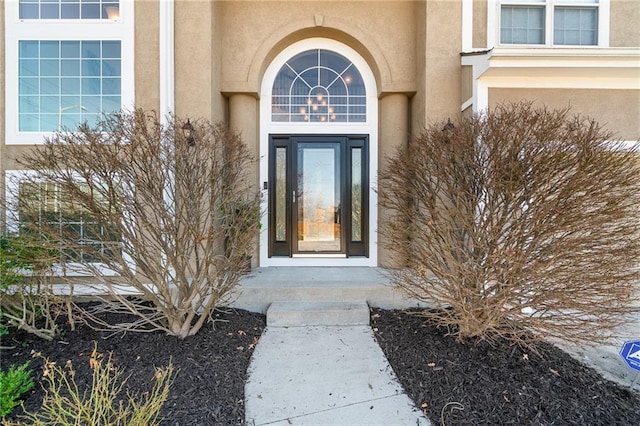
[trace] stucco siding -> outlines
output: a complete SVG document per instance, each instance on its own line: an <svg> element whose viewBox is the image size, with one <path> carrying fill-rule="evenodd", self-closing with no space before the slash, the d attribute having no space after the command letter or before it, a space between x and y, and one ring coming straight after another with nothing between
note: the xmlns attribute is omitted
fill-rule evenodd
<svg viewBox="0 0 640 426"><path fill-rule="evenodd" d="M159 83L160 79L159 72L159 39L160 35L159 20L159 3L150 1L134 2L135 10L135 45L134 49L136 57L135 64L135 107L142 108L149 110L159 111L160 105ZM130 109L134 105L126 105L123 107Z"/></svg>
<svg viewBox="0 0 640 426"><path fill-rule="evenodd" d="M207 1L183 1L176 2L175 13L175 91L176 95L175 102L176 114L183 117L204 117L213 121L221 120L219 113L215 117L212 101L214 94L212 89L214 61L221 59L214 56L213 44L214 28L213 13L214 3Z"/></svg>
<svg viewBox="0 0 640 426"><path fill-rule="evenodd" d="M415 84L416 71L415 56L415 27L414 12L418 2L395 1L387 2L293 2L276 1L268 2L238 1L225 1L220 4L221 15L225 18L220 20L222 49L222 90L228 92L257 92L262 72L276 54L285 47L296 41L314 36L332 38L342 42L357 50L369 62L377 77L379 91L397 91L399 87L409 87Z"/></svg>
<svg viewBox="0 0 640 426"><path fill-rule="evenodd" d="M461 2L439 1L427 1L426 6L427 21L426 26L427 37L426 44L426 88L424 125L428 125L434 121L446 120L447 116L457 117L460 111L460 90L461 68L460 63L461 33L460 29L462 8ZM452 31L452 28L457 28L457 31Z"/></svg>
<svg viewBox="0 0 640 426"><path fill-rule="evenodd" d="M610 47L640 47L640 3L636 0L612 0L610 12Z"/></svg>
<svg viewBox="0 0 640 426"><path fill-rule="evenodd" d="M486 48L487 44L487 0L473 0L473 21L472 46L475 48Z"/></svg>
<svg viewBox="0 0 640 426"><path fill-rule="evenodd" d="M551 108L560 108L571 107L572 112L586 115L593 118L608 129L614 132L618 138L630 141L640 140L640 90L614 90L560 89L507 89L493 88L488 91L490 108L502 102L516 102L522 100L529 100L546 105Z"/></svg>

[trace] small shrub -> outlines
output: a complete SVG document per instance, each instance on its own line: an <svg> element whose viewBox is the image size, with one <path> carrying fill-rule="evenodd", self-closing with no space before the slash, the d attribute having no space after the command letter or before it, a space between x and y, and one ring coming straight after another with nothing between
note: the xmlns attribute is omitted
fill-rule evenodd
<svg viewBox="0 0 640 426"><path fill-rule="evenodd" d="M159 424L158 417L161 408L168 396L172 381L173 367L171 363L165 369L157 369L154 376L154 384L152 390L141 395L131 395L127 390L125 399L122 393L128 379L122 377L124 371L113 365L111 353L106 359L94 348L89 360L89 365L93 372L91 389L82 391L74 379L75 371L70 361L63 367L45 359L44 374L46 395L41 409L38 413L26 413L21 418L28 421L29 425L72 425L95 426L111 425L140 426L155 425Z"/></svg>
<svg viewBox="0 0 640 426"><path fill-rule="evenodd" d="M551 110L522 103L498 106L488 113L464 120L456 126L433 125L391 159L380 180L380 203L394 214L394 219L382 231L389 242L388 246L406 264L395 272L395 283L419 300L435 303L440 309L424 313L445 325L460 339L478 337L487 340L506 338L521 344L551 337L576 341L597 341L604 338L634 310L632 302L639 276L640 248L638 212L640 185L640 160L636 152L630 152L592 120L569 114L569 110Z"/></svg>
<svg viewBox="0 0 640 426"><path fill-rule="evenodd" d="M28 369L29 361L18 367L12 364L7 372L0 372L0 417L4 417L10 414L19 403L20 397L33 388L34 384L32 377L31 378L32 371Z"/></svg>
<svg viewBox="0 0 640 426"><path fill-rule="evenodd" d="M61 297L54 296L50 285L47 281L47 277L50 267L56 259L55 252L42 246L39 242L26 236L6 234L0 236L0 335L8 334L8 327L21 328L42 338L51 339L58 331L55 319L64 304Z"/></svg>

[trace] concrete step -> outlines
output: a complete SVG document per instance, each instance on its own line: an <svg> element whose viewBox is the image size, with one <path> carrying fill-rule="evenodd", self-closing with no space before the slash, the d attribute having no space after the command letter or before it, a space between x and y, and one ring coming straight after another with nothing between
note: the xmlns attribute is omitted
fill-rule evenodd
<svg viewBox="0 0 640 426"><path fill-rule="evenodd" d="M387 309L401 309L426 305L409 298L391 284L391 280L388 273L380 268L356 267L271 267L267 268L254 268L250 274L243 277L238 287L229 297L227 306L265 314L270 305L276 302L288 302L303 301L326 302L340 301L345 302L357 302L366 301L369 306Z"/></svg>
<svg viewBox="0 0 640 426"><path fill-rule="evenodd" d="M285 302L275 302L270 305L267 311L267 326L272 327L320 326L346 326L369 325L369 307L366 302L305 301L289 301Z"/></svg>

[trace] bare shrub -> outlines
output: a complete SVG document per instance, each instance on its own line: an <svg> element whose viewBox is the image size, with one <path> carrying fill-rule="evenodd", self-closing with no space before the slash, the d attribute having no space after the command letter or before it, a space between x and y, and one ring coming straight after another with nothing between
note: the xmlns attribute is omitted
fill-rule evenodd
<svg viewBox="0 0 640 426"><path fill-rule="evenodd" d="M83 125L76 131L61 131L21 159L23 167L36 172L21 177L14 211L19 213L20 232L41 236L60 252L60 273L78 294L78 283L93 283L98 292L106 290L109 296L108 310L134 314L138 319L129 324L102 324L141 331L159 330L184 338L197 332L208 319L213 309L221 304L238 283L259 228L259 201L257 189L252 191L248 176L253 160L239 135L223 124L211 124L203 120L193 123L192 135L188 137L181 131L184 121L170 117L164 125L156 114L137 110L105 118L95 129Z"/></svg>
<svg viewBox="0 0 640 426"><path fill-rule="evenodd" d="M632 311L631 300L638 275L639 248L638 221L640 162L636 153L627 151L594 121L578 116L570 116L570 111L535 108L529 103L501 105L488 113L466 120L455 126L432 125L390 159L381 177L380 203L392 211L394 218L382 231L389 240L388 247L404 259L406 266L394 272L394 281L412 297L435 304L440 309L423 313L452 328L459 339L477 336L490 341L505 337L525 346L540 338L555 337L574 341L602 339Z"/></svg>

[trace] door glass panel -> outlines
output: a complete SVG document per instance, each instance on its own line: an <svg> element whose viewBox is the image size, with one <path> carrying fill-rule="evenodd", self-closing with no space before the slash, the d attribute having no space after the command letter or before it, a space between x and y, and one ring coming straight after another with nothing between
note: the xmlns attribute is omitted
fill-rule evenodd
<svg viewBox="0 0 640 426"><path fill-rule="evenodd" d="M351 241L362 241L363 211L362 206L363 202L362 183L362 148L352 148L351 153L351 237Z"/></svg>
<svg viewBox="0 0 640 426"><path fill-rule="evenodd" d="M297 213L297 246L298 252L320 252L341 251L340 196L341 179L340 172L340 143L298 143L297 189L296 193Z"/></svg>
<svg viewBox="0 0 640 426"><path fill-rule="evenodd" d="M275 237L276 241L287 241L287 224L286 183L287 155L286 148L282 147L278 147L276 149L275 162L275 176L276 180L275 185Z"/></svg>

